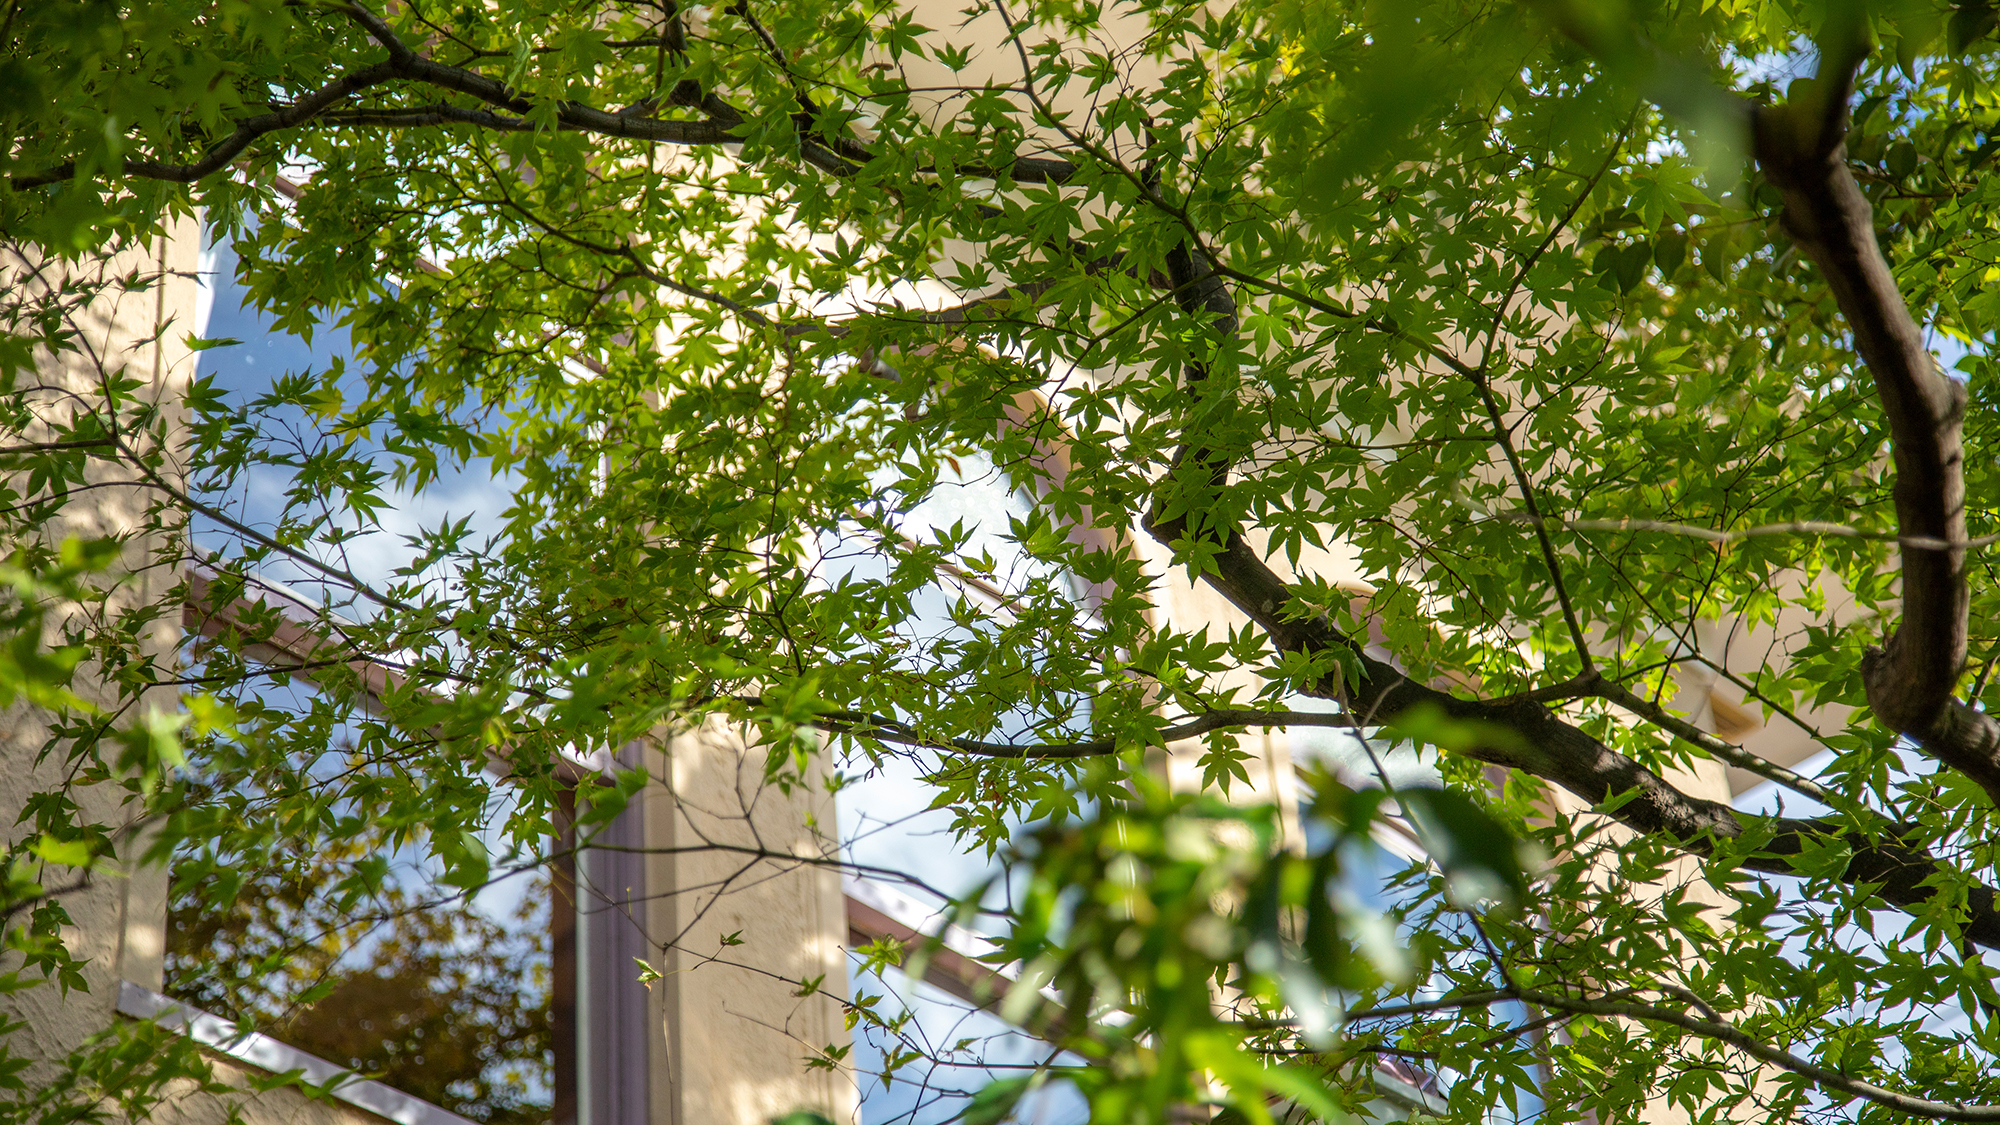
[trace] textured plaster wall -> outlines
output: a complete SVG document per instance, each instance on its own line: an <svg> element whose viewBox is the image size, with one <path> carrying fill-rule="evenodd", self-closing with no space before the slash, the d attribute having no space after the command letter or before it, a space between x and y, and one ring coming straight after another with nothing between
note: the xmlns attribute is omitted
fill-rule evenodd
<svg viewBox="0 0 2000 1125"><path fill-rule="evenodd" d="M194 364L184 340L192 330L198 233L192 220L183 220L164 238L91 267L66 271L16 247L0 250L0 278L18 294L61 284L65 277L137 275L152 282L139 289L114 286L70 319L81 353L38 359L39 387L25 392L44 418L77 408L60 393L74 390L86 399L103 376L117 372L140 379L174 417ZM146 843L123 788L100 785L73 792L86 818L124 829L116 838L117 861L89 874L83 886L60 897L74 924L64 934L75 954L88 959L85 993L36 987L0 1001L29 1025L14 1047L44 1062L27 1074L30 1081L112 1020L120 976L157 989L161 980L167 883L163 869L138 869L131 861ZM129 470L94 461L90 482L107 485L75 495L47 530L50 539L119 537L127 541L114 609L161 604L177 582L178 558L171 535L148 530L148 509L161 494L132 484ZM30 832L16 821L32 794L63 787L67 769L61 747L37 763L50 737L45 715L20 705L0 714L0 830L16 841ZM150 624L141 649L167 669L179 639L177 606ZM97 667L86 662L76 676L76 693L102 706L120 703ZM131 713L175 708L171 688L148 690ZM72 870L54 869L44 876L45 886L66 886L79 878Z"/></svg>
<svg viewBox="0 0 2000 1125"><path fill-rule="evenodd" d="M806 862L833 855L833 802L821 788L795 788L790 794L764 782L764 750L721 728L709 727L676 736L649 752L646 820L651 848L649 881L657 891L647 917L659 970L666 975L651 989L661 1035L653 1042L652 1125L763 1125L775 1116L801 1109L813 1109L840 1123L858 1120L855 1084L845 1069L810 1069L804 1060L849 1044L841 1003L846 997L844 898L835 868ZM820 992L801 998L797 982L820 978ZM722 936L740 934L741 945L724 946Z"/></svg>

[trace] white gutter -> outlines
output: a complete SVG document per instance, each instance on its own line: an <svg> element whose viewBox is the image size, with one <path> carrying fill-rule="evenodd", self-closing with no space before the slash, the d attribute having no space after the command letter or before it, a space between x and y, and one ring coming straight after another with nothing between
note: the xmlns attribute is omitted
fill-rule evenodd
<svg viewBox="0 0 2000 1125"><path fill-rule="evenodd" d="M232 1022L187 1006L133 982L120 981L117 1012L136 1019L154 1020L164 1028L180 1030L202 1045L239 1062L278 1075L297 1073L306 1081L329 1089L329 1097L402 1125L477 1125L468 1119L376 1081L361 1078L352 1071L258 1033L241 1031Z"/></svg>

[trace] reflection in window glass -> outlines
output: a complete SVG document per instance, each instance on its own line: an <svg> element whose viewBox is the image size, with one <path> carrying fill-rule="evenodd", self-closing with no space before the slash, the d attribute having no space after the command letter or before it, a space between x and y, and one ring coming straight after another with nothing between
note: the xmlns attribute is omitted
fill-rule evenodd
<svg viewBox="0 0 2000 1125"><path fill-rule="evenodd" d="M393 459L363 436L327 433L327 419L302 403L327 386L352 403L365 397L362 367L347 328L321 319L313 325L310 340L280 327L277 317L255 307L237 276L239 261L231 242L211 240L204 234L194 335L210 342L196 357L196 375L222 394L219 409L244 412L238 422L254 428L261 451L255 461L221 477L197 477L190 482L203 499L228 508L235 518L267 532L316 507L288 494L298 486L295 466L317 449L369 460L371 472L387 475ZM512 496L479 462L461 468L444 459L436 466L440 479L416 495L378 479L387 502L366 521L346 520L336 549L308 535L296 545L372 583L385 583L418 552L405 539L459 518L468 518L474 535L498 531ZM277 555L263 562L263 577L313 590L320 576ZM191 523L196 546L204 550L226 550L234 536L198 517ZM363 602L345 607L354 614L367 613Z"/></svg>
<svg viewBox="0 0 2000 1125"><path fill-rule="evenodd" d="M363 823L339 800L339 788L392 766L363 752L363 731L307 685L277 683L239 701L239 711L293 735L256 770L241 769L241 744L219 739L192 756L185 777L187 816L213 818L218 831L199 833L172 862L165 991L176 1001L259 1029L273 1038L481 1123L524 1125L546 1121L552 1086L550 916L555 897L545 868L527 865L469 897L442 885L406 842L412 827ZM328 794L324 823L268 832L255 829L268 794L314 785ZM509 869L498 832L485 842L498 877ZM496 827L509 819L503 790L487 821ZM374 891L355 898L356 874L373 874ZM191 645L187 665L199 675L203 648ZM272 731L251 725L246 741Z"/></svg>
<svg viewBox="0 0 2000 1125"><path fill-rule="evenodd" d="M938 1125L964 1113L971 1097L991 1081L1032 1073L1037 1067L1073 1065L1078 1061L1056 1051L1045 1042L1008 1025L990 1011L976 1009L927 984L916 983L893 969L879 975L850 972L850 994L859 1002L879 996L869 1007L879 1020L865 1020L855 1029L852 1056L860 1086L863 1125ZM1076 1125L1089 1119L1088 1104L1069 1082L1054 1077L1020 1101L1010 1119L1025 1125ZM910 1059L885 1076L891 1057Z"/></svg>
<svg viewBox="0 0 2000 1125"><path fill-rule="evenodd" d="M234 699L245 721L241 740L217 738L190 761L187 814L216 826L173 859L165 987L172 998L239 1023L477 1122L524 1125L548 1120L552 1090L550 938L554 892L545 870L531 865L470 897L440 885L411 845L427 826L363 823L340 798L344 790L397 767L394 737L297 679L276 670ZM330 441L322 419L285 397L323 381L356 388L349 335L337 325L317 323L309 340L278 328L276 319L247 305L229 243L205 246L195 334L220 343L199 353L197 369L262 436L301 453ZM340 562L366 579L378 579L406 562L411 551L399 534L439 519L438 506L471 502L495 519L503 508L491 483L463 473L423 502L384 512L380 529L342 544ZM215 499L249 524L270 527L285 516L293 480L282 459L238 473ZM276 826L259 823L259 811L273 795L302 790L325 795L322 823ZM190 678L257 658L218 650L215 639L196 635L183 653L182 668ZM260 573L265 580L299 582L314 577L273 556ZM197 547L227 550L227 532L196 521ZM509 813L502 790L485 823L498 827ZM488 831L487 850L498 859L506 850L496 827ZM356 456L380 458L363 443L352 444ZM272 400L274 385L292 389Z"/></svg>
<svg viewBox="0 0 2000 1125"><path fill-rule="evenodd" d="M231 907L218 911L197 895L177 894L170 914L167 993L176 1000L258 1027L271 1037L481 1123L527 1125L547 1119L552 1051L548 1014L547 886L539 880L514 919L497 919L477 905L420 907L406 894L386 895L380 910L390 916L358 933L324 919L326 871L319 865L273 865L238 873L243 883ZM197 875L205 859L175 872L181 887ZM279 956L287 957L283 975L268 974L265 967Z"/></svg>

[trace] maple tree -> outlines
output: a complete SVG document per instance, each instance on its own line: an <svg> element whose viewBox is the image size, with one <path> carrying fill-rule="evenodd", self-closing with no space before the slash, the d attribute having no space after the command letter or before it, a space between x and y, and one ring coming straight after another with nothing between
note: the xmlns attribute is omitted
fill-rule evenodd
<svg viewBox="0 0 2000 1125"><path fill-rule="evenodd" d="M483 884L496 752L511 768L508 838L539 857L564 787L561 753L716 718L759 735L774 783L805 783L814 754L918 759L969 845L1000 848L1025 881L1002 948L1065 998L1056 1030L1099 1120L1158 1120L1172 1104L1211 1100L1254 1120L1282 1101L1324 1116L1369 1097L1367 1059L1403 1056L1435 1069L1448 1115L1473 1120L1532 1094L1545 1120L1631 1120L1666 1102L1691 1112L1995 1119L1993 814L2000 787L1990 466L1996 123L1994 9L1983 3L1346 4L977 3L961 16L894 5L515 1L493 5L137 1L6 8L0 229L27 254L102 256L193 210L236 247L241 282L284 328L344 325L355 361L277 378L257 397L197 384L185 430L110 369L95 396L36 397L33 356L70 350L88 286L17 287L10 297L8 539L19 637L60 605L85 607L53 654L18 643L1 680L72 716L57 729L83 780L130 775L182 851L208 859L316 849L362 817L428 849L447 888ZM154 524L233 596L275 567L324 592L340 643L399 672L375 719L343 662L315 672L316 703L291 710L257 702L268 669L227 643L203 653L187 753L59 694L84 653L130 694L184 678L135 652L150 608L116 604L108 556L44 531L108 465L154 497ZM1368 743L1436 746L1442 786L1387 794L1432 850L1385 921L1331 892L1385 799L1312 772L1312 850L1278 849L1276 812L1214 802L1245 774L1244 731L1333 725ZM388 581L362 581L340 552L387 511L464 470L504 483L512 504L489 536L458 520L422 533ZM1698 727L1675 679L1687 667L1728 675L1765 721L1806 727L1833 763L1809 780ZM1029 499L1025 516L917 530L904 517L969 465L989 465ZM1703 760L1754 772L1819 812L1752 816L1676 781ZM1254 627L1228 633L1150 616L1160 561L1225 596ZM1786 620L1796 635L1746 674L1696 643L1701 622ZM53 798L31 820L42 865L106 851ZM1204 794L1166 792L1146 750L1195 739ZM354 862L326 893L351 903L382 892L380 866ZM281 512L251 519L239 499L256 476L284 481ZM11 940L52 964L52 924L22 923ZM328 782L326 729L357 731ZM1324 573L1349 552L1367 593ZM17 913L55 901L21 883ZM1028 1078L979 1103L1001 1113ZM1685 859L1701 883L1662 882Z"/></svg>

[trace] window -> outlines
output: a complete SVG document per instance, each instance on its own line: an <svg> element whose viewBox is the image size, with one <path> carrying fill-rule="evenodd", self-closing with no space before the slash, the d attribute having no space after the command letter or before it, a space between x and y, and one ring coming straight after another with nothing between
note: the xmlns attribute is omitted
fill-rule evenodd
<svg viewBox="0 0 2000 1125"><path fill-rule="evenodd" d="M413 845L432 826L371 822L346 795L395 775L399 748L412 736L376 721L372 702L395 677L394 669L348 661L341 626L359 623L316 605L313 571L290 553L262 550L228 526L196 515L195 547L252 565L190 570L184 678L244 682L234 701L244 722L203 747L188 769L186 815L210 824L174 862L168 932L166 996L477 1122L516 1125L547 1121L556 1097L557 921L575 908L559 899L559 878L519 845L519 811L493 779L457 787L454 798L464 845L493 857L490 884L452 887ZM197 334L213 343L199 354L197 375L212 388L198 404L196 422L211 444L232 425L275 439L276 454L246 464L210 457L217 470L191 486L251 528L372 578L404 563L411 551L390 533L424 515L410 504L348 537L318 535L297 527L295 474L308 456L341 439L324 432L308 406L312 393L352 391L348 334L336 324L287 322L247 305L231 243L205 246ZM263 829L262 820L283 809L296 818L304 792L319 818ZM477 485L462 480L445 504L481 496Z"/></svg>

